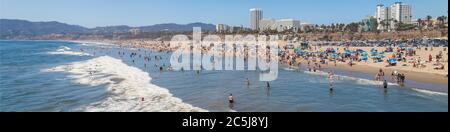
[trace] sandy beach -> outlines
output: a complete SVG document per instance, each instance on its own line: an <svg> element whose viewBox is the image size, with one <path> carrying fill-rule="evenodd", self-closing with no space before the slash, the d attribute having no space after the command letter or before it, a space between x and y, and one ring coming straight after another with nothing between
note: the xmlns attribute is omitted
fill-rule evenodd
<svg viewBox="0 0 450 132"><path fill-rule="evenodd" d="M367 61L354 61L352 66L348 65L348 61L337 61L335 65L333 61L325 60L327 62L321 65L322 69L330 68L334 68L349 71L354 71L372 74L375 76L381 68L385 72L386 76L390 78L391 73L396 72L404 74L408 80L412 80L421 82L443 84L448 84L448 51L447 47L433 47L432 51L430 47L425 47L415 48L415 55L405 57L406 61L398 61L396 66L388 66L387 60L396 53L405 51L399 51L400 47L392 47L394 52L385 52L383 56L382 62L376 62L372 61L373 56L369 53ZM167 52L175 51L175 49L168 46L170 42L158 40L109 40L101 41L92 40L88 41L82 41L88 43L96 42L99 43L110 43L130 47L151 49L161 51L169 51ZM345 49L350 51L361 50L369 52L373 49L380 51L385 51L387 47L356 47L334 46L310 46L309 52L318 51L324 51L331 48L335 50L338 53L344 53ZM319 58L310 58L298 57L295 62L301 62L304 64L308 63L307 59L319 61ZM279 41L280 48L287 45L287 41ZM435 55L442 54L442 58L440 58L438 62ZM280 61L286 63L286 59L280 57ZM293 50L287 50L288 54L293 54ZM413 63L420 61L420 65L420 66L413 67L418 64ZM443 66L443 69L436 70L435 68ZM432 61L429 61L430 54L433 57ZM238 56L242 56L242 54L237 54ZM358 59L362 59L360 55ZM226 52L232 52L231 50Z"/></svg>
<svg viewBox="0 0 450 132"><path fill-rule="evenodd" d="M445 47L434 47L432 51L429 49L425 51L425 47L420 48L422 49L417 49L416 55L407 58L407 62L398 61L396 66L388 66L387 60L389 56L392 56L395 52L384 53L384 56L386 56L383 60L383 62L376 62L371 61L372 56L369 54L369 61L353 61L354 65L351 66L343 62L339 62L335 65L333 64L323 65L323 68L334 68L346 70L351 71L355 71L369 73L374 75L378 73L380 69L384 70L385 74L390 76L392 72L396 71L400 73L404 73L408 79L423 82L443 84L448 84L448 49ZM361 49L368 52L373 48L379 51L383 51L387 48L383 47L347 47L350 51L354 50ZM343 53L345 47L331 46L327 47L319 47L316 49L324 51L328 48L340 49L337 52ZM414 67L413 61L419 59L423 60L421 67ZM437 62L435 56L439 54L441 51L443 55L439 62ZM437 70L436 68L438 63L443 65L444 69ZM433 56L433 60L430 62L425 60L429 60L429 55ZM308 63L304 59L303 62ZM399 47L394 47L395 50Z"/></svg>

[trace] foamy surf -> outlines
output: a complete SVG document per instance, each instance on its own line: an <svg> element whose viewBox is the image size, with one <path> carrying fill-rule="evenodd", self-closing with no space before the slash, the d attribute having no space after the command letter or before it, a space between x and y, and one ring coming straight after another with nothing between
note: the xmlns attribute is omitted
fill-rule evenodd
<svg viewBox="0 0 450 132"><path fill-rule="evenodd" d="M383 85L383 82L381 81L376 81L367 79L352 77L340 75L333 75L336 80L347 80L356 82L357 84L364 85ZM311 71L305 71L304 73L312 75L323 76L327 77L328 75L328 73L323 71L309 72ZM394 83L388 83L389 85L398 86L398 84Z"/></svg>
<svg viewBox="0 0 450 132"><path fill-rule="evenodd" d="M447 96L448 96L448 93L445 93L433 91L423 89L413 88L412 89L413 91L425 94L432 95Z"/></svg>
<svg viewBox="0 0 450 132"><path fill-rule="evenodd" d="M120 60L107 56L104 56L81 62L77 62L66 65L64 65L49 69L48 71L67 72L71 74L69 77L74 79L74 83L93 86L106 85L107 91L106 97L103 101L91 104L80 108L80 111L97 112L102 112L106 111L111 112L206 112L206 110L192 106L192 105L185 103L180 99L172 96L168 90L157 86L150 83L152 79L149 74L137 68L129 66L124 63Z"/></svg>
<svg viewBox="0 0 450 132"><path fill-rule="evenodd" d="M91 55L87 53L79 52L72 51L72 49L68 47L64 46L59 47L56 51L52 52L47 52L48 54L55 55L66 55L81 56L91 56Z"/></svg>

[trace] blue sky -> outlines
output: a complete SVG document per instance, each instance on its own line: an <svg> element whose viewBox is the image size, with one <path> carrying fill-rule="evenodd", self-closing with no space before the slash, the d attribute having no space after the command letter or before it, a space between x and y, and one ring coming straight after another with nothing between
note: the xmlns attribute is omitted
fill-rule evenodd
<svg viewBox="0 0 450 132"><path fill-rule="evenodd" d="M216 24L221 23L232 25L249 25L249 9L256 7L264 9L264 18L293 18L311 23L322 24L327 24L341 22L350 22L357 21L368 15L374 15L376 5L381 4L390 5L396 1L400 1L409 4L413 6L413 17L423 17L427 15L438 16L447 14L448 8L448 0L0 0L0 18L15 19L24 19L34 21L57 21L89 27L113 25L121 25L140 26L157 24L162 23L176 23L183 24L195 22L200 22Z"/></svg>

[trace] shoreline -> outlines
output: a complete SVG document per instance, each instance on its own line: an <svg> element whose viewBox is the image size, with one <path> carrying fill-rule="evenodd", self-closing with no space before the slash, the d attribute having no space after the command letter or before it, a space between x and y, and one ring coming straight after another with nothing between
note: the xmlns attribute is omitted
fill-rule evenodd
<svg viewBox="0 0 450 132"><path fill-rule="evenodd" d="M385 78L390 78L390 72L391 74L394 70L403 73L407 76L407 80L411 80L420 82L425 83L430 83L437 84L448 85L448 78L444 75L437 74L433 73L421 72L405 70L400 69L396 68L382 68L386 75ZM324 67L330 69L336 69L343 70L351 72L353 71L365 73L372 75L373 75L377 74L380 68L378 67L367 65L354 65L351 67L345 64L339 64L336 66L330 66L325 65Z"/></svg>
<svg viewBox="0 0 450 132"><path fill-rule="evenodd" d="M387 75L385 76L390 78L390 73L391 73L395 70L406 74L407 78L407 80L411 80L420 82L425 83L431 83L435 84L448 85L448 77L445 76L447 75L442 74L432 73L424 71L419 71L407 70L399 68L392 67L379 67L368 64L359 63L350 67L349 65L342 63L337 63L337 66L334 66L334 64L322 65L324 70L325 69L333 69L344 70L350 72L355 72L353 71L359 72L376 75L374 74L378 73L378 72L380 68L383 69L386 74ZM144 47L140 47L140 45L136 45L131 43L128 44L124 44L124 42L128 42L133 41L131 40L126 41L122 42L123 41L107 41L85 40L52 40L55 41L62 41L78 43L97 44L109 44L121 46L129 46L147 49L156 50L161 50L155 48L154 49L155 45L147 45ZM307 60L303 59L300 61L304 64L308 63L307 62ZM153 41L156 42L158 41Z"/></svg>

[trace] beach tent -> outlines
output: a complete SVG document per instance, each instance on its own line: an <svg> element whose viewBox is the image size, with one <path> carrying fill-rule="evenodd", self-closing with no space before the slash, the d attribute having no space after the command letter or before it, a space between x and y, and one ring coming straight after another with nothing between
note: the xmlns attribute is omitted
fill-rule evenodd
<svg viewBox="0 0 450 132"><path fill-rule="evenodd" d="M368 53L367 52L363 52L362 55L362 60L368 60Z"/></svg>
<svg viewBox="0 0 450 132"><path fill-rule="evenodd" d="M333 60L337 59L337 55L338 54L334 53L332 54L331 55L331 56Z"/></svg>
<svg viewBox="0 0 450 132"><path fill-rule="evenodd" d="M375 56L379 53L373 48L372 47L371 51L370 51L372 56Z"/></svg>
<svg viewBox="0 0 450 132"><path fill-rule="evenodd" d="M360 53L364 53L365 51L361 49L358 49L356 52Z"/></svg>
<svg viewBox="0 0 450 132"><path fill-rule="evenodd" d="M395 58L390 58L389 57L388 62L391 66L395 66L397 63L397 59Z"/></svg>

